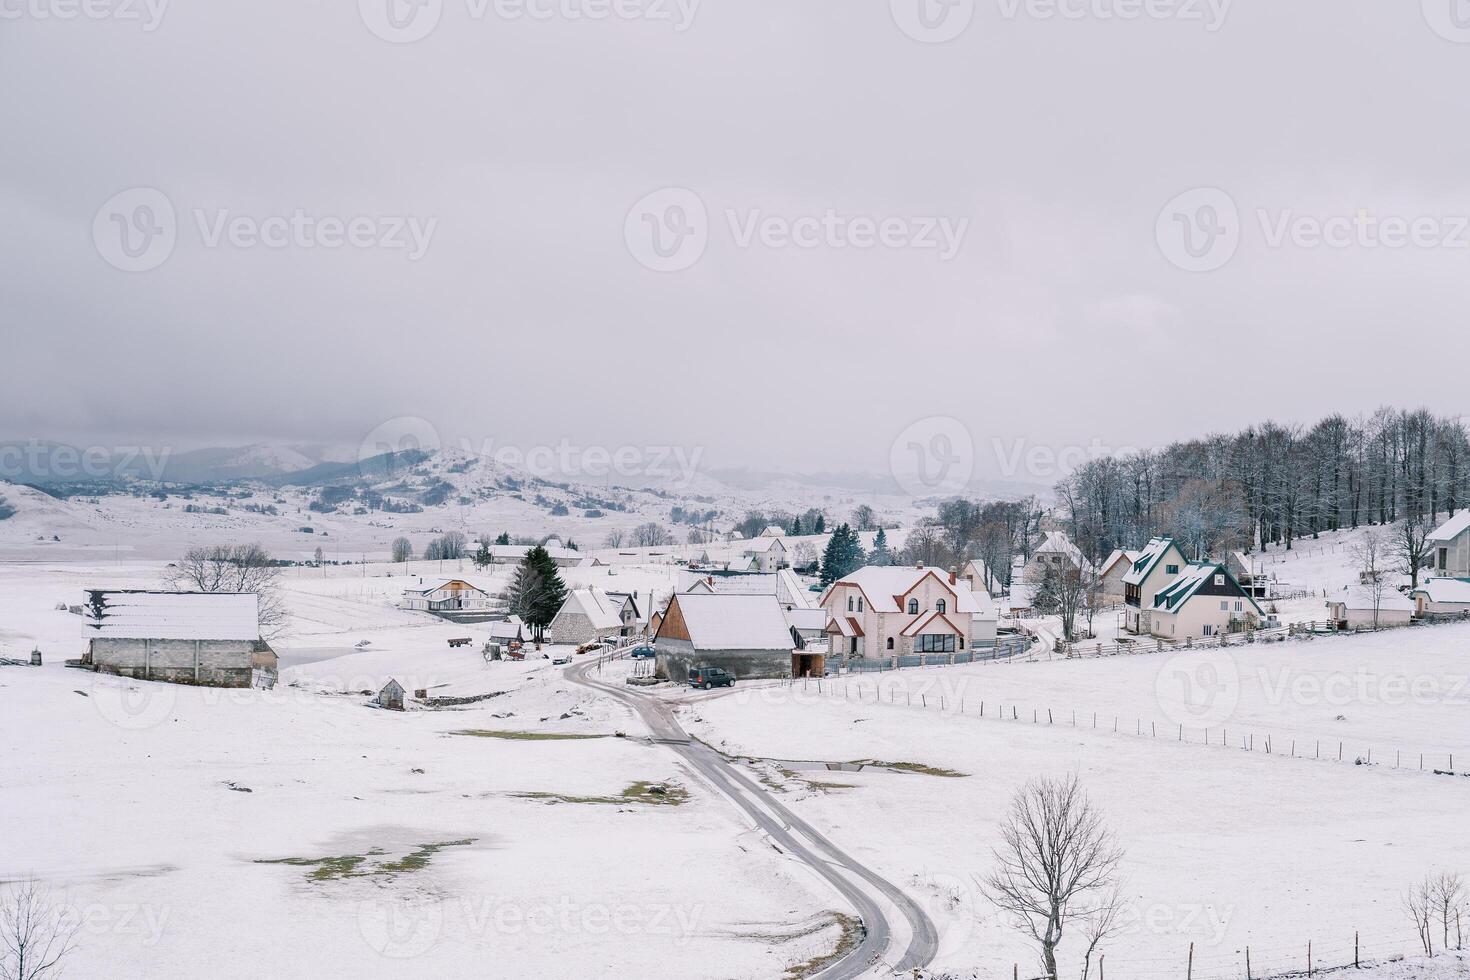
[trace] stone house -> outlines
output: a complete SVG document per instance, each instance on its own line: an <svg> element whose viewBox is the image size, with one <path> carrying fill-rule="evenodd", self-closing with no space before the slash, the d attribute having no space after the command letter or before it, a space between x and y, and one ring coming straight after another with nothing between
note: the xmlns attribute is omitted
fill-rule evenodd
<svg viewBox="0 0 1470 980"><path fill-rule="evenodd" d="M546 641L555 644L580 645L594 641L630 635L637 630L637 607L627 594L615 597L594 588L571 590L545 631Z"/></svg>
<svg viewBox="0 0 1470 980"><path fill-rule="evenodd" d="M279 658L260 634L258 596L252 593L197 593L136 590L89 590L84 610L83 633L89 644L81 663L97 671L140 679L223 687L274 686Z"/></svg>
<svg viewBox="0 0 1470 980"><path fill-rule="evenodd" d="M822 654L802 654L797 649L783 610L775 596L708 593L683 593L674 595L663 615L655 640L657 675L681 683L687 680L691 667L716 666L731 672L737 679L785 677L809 672L820 676L824 667Z"/></svg>

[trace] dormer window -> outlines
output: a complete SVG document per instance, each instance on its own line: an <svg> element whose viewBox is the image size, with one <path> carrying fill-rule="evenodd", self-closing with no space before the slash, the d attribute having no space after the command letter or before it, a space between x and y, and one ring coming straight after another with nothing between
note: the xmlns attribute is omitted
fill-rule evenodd
<svg viewBox="0 0 1470 980"><path fill-rule="evenodd" d="M917 615L919 612L919 604L917 599L910 598L907 605L908 615Z"/></svg>
<svg viewBox="0 0 1470 980"><path fill-rule="evenodd" d="M940 599L936 601L935 609L937 613L944 614L946 611L946 600Z"/></svg>
<svg viewBox="0 0 1470 980"><path fill-rule="evenodd" d="M849 595L847 601L847 611L851 612L854 611L854 597L851 595Z"/></svg>

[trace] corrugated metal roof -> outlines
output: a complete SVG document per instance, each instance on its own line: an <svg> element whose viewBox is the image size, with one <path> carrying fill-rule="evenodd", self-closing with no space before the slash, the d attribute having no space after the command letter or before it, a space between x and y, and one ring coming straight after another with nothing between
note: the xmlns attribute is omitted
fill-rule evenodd
<svg viewBox="0 0 1470 980"><path fill-rule="evenodd" d="M88 593L83 631L87 638L216 640L261 640L258 618L258 596L253 593L198 593L94 590Z"/></svg>

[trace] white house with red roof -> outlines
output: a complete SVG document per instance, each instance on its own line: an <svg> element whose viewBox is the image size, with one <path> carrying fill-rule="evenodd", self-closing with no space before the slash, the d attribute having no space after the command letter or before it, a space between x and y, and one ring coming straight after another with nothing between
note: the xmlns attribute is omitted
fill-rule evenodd
<svg viewBox="0 0 1470 980"><path fill-rule="evenodd" d="M996 613L993 602L984 601L953 573L921 566L867 566L834 582L819 601L828 618L826 631L831 640L832 656L879 658L920 654L939 655L995 644Z"/></svg>

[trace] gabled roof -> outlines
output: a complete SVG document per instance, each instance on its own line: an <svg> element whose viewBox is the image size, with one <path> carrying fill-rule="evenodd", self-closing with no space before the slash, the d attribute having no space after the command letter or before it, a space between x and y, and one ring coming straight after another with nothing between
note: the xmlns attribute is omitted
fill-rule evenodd
<svg viewBox="0 0 1470 980"><path fill-rule="evenodd" d="M937 621L949 627L950 631L956 634L963 635L963 631L954 625L945 615L936 611L932 611L926 615L921 616L903 630L901 635L910 637L919 635L934 626Z"/></svg>
<svg viewBox="0 0 1470 980"><path fill-rule="evenodd" d="M623 625L621 615L623 603L610 598L596 589L589 588L570 591L555 618L560 618L563 614L582 613L587 617L594 629L604 629L619 628Z"/></svg>
<svg viewBox="0 0 1470 980"><path fill-rule="evenodd" d="M258 596L253 593L200 593L135 590L89 590L83 634L89 638L259 641L261 637L258 619Z"/></svg>
<svg viewBox="0 0 1470 980"><path fill-rule="evenodd" d="M1032 554L1049 553L1059 553L1064 555L1079 567L1085 567L1088 563L1080 550L1063 531L1050 531L1039 546L1035 550Z"/></svg>
<svg viewBox="0 0 1470 980"><path fill-rule="evenodd" d="M765 553L774 550L785 551L785 543L778 537L768 537L762 536L750 540L743 548L743 553L748 555Z"/></svg>
<svg viewBox="0 0 1470 980"><path fill-rule="evenodd" d="M1470 529L1470 508L1450 518L1430 533L1426 540L1430 542L1445 543L1453 540Z"/></svg>
<svg viewBox="0 0 1470 980"><path fill-rule="evenodd" d="M1343 604L1348 611L1373 611L1375 604L1375 597L1372 589L1363 585L1351 585L1331 594L1327 601L1331 604ZM1385 585L1378 599L1378 608L1380 612L1395 611L1412 611L1415 607L1413 601L1396 589Z"/></svg>
<svg viewBox="0 0 1470 980"><path fill-rule="evenodd" d="M1438 577L1424 579L1418 588L1412 591L1411 595L1424 595L1431 603L1470 604L1470 580L1455 578Z"/></svg>
<svg viewBox="0 0 1470 980"><path fill-rule="evenodd" d="M1108 575L1115 565L1121 562L1126 562L1128 568L1141 557L1142 552L1119 549L1115 549L1102 564L1099 569L1099 575Z"/></svg>
<svg viewBox="0 0 1470 980"><path fill-rule="evenodd" d="M1141 585L1154 570L1167 553L1172 550L1178 552L1182 564L1188 563L1186 557L1172 537L1154 537L1133 562L1131 570L1124 576L1124 583L1132 585Z"/></svg>
<svg viewBox="0 0 1470 980"><path fill-rule="evenodd" d="M799 630L812 631L820 631L825 629L828 619L827 613L823 610L818 608L795 608L783 611L787 622L790 626Z"/></svg>
<svg viewBox="0 0 1470 980"><path fill-rule="evenodd" d="M490 636L495 639L523 639L523 623L519 617L511 616L508 620L488 623Z"/></svg>
<svg viewBox="0 0 1470 980"><path fill-rule="evenodd" d="M684 593L675 597L692 645L697 650L792 650L793 643L781 606L773 595L735 595Z"/></svg>
<svg viewBox="0 0 1470 980"><path fill-rule="evenodd" d="M833 583L822 597L820 604L824 605L838 586L852 586L860 589L873 611L881 613L902 613L900 602L924 580L931 577L955 598L953 612L974 614L980 611L978 596L966 585L959 583L952 585L937 569L900 566L865 566Z"/></svg>
<svg viewBox="0 0 1470 980"><path fill-rule="evenodd" d="M1153 610L1165 612L1176 612L1194 596L1204 584L1217 574L1223 575L1239 592L1238 598L1247 600L1258 614L1264 615L1264 611L1256 602L1239 584L1224 564L1212 562L1188 564L1176 579L1156 595Z"/></svg>
<svg viewBox="0 0 1470 980"><path fill-rule="evenodd" d="M641 618L641 613L638 607L635 593L622 592L616 591L609 591L605 593L608 598L618 605L620 611L627 606L631 605L635 619Z"/></svg>
<svg viewBox="0 0 1470 980"><path fill-rule="evenodd" d="M484 596L488 596L487 592L462 579L446 579L435 585L418 588L404 589L405 594L426 595L442 589L457 587L456 591L472 591Z"/></svg>

